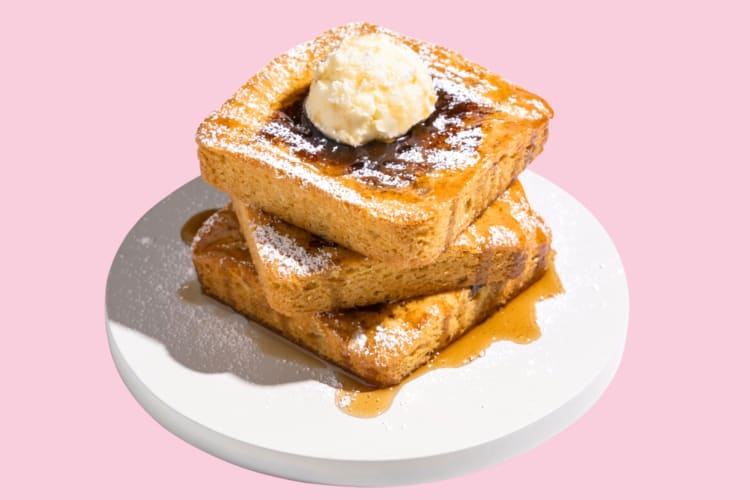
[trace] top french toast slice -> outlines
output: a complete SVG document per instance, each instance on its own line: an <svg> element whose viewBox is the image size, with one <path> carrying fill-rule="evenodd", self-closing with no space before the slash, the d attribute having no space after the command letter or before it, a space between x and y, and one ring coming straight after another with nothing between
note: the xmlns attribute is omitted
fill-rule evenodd
<svg viewBox="0 0 750 500"><path fill-rule="evenodd" d="M225 104L203 121L197 132L198 152L203 177L211 185L286 221L374 259L418 265L432 262L507 186L543 148L553 110L542 99L448 49L413 39L364 22L340 26L279 56L246 82ZM301 105L318 65L343 39L375 32L386 34L416 51L428 66L438 97L436 112L391 144L376 142L355 148L325 138L305 118Z"/></svg>

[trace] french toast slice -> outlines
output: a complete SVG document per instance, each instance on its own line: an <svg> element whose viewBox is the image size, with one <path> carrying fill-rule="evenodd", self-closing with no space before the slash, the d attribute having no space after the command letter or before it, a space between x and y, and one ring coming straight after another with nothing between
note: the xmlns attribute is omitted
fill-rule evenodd
<svg viewBox="0 0 750 500"><path fill-rule="evenodd" d="M484 319L541 275L549 263L549 239L527 240L523 270L518 276L503 282L492 283L478 289L467 288L413 299L361 308L331 312L282 314L274 310L267 302L233 210L227 206L210 217L199 230L193 242L193 261L204 292L229 305L241 313L267 326L294 342L349 371L375 386L385 387L399 382L428 360L432 353L444 347Z"/></svg>
<svg viewBox="0 0 750 500"><path fill-rule="evenodd" d="M549 240L549 230L541 218L530 207L520 182L516 180L433 263L414 267L402 267L370 258L325 240L237 200L233 200L233 206L245 238L266 299L274 309L285 314L337 310L409 298L515 278L522 272L526 257L527 241Z"/></svg>
<svg viewBox="0 0 750 500"><path fill-rule="evenodd" d="M367 23L355 23L338 27L281 55L249 79L228 101L201 123L196 136L202 176L209 184L296 226L377 260L412 266L433 262L509 185L533 158L542 151L553 112L544 100L446 48L409 38ZM317 66L345 38L379 32L413 48L427 64L438 96L437 109L428 119L391 144L376 142L355 148L326 139L307 121L301 106Z"/></svg>

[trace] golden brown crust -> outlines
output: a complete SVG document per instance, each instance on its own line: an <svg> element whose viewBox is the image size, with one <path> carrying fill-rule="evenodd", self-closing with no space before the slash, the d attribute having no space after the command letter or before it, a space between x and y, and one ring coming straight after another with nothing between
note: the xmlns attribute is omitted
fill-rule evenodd
<svg viewBox="0 0 750 500"><path fill-rule="evenodd" d="M465 289L364 308L341 311L284 315L271 308L266 300L233 211L226 207L208 219L197 235L193 245L193 259L202 287L206 293L228 304L240 312L270 327L286 337L377 386L386 386L398 383L415 369L425 363L433 352L442 348L473 326L482 321L498 307L508 301L541 274L548 264L549 244L546 233L541 233L538 239L527 240L523 270L517 278L484 286L475 293Z"/></svg>
<svg viewBox="0 0 750 500"><path fill-rule="evenodd" d="M402 36L369 24L357 23L337 28L280 56L254 76L219 109L202 123L197 134L202 175L210 184L293 224L378 260L418 265L432 262L510 183L542 149L552 111L544 100L510 83L450 50ZM463 98L490 106L494 111L481 123L481 140L471 161L423 176L420 189L384 189L363 184L354 175L332 176L324 173L286 147L259 138L259 132L273 114L309 86L315 67L344 37L375 32L387 33L416 50L429 65L435 84Z"/></svg>
<svg viewBox="0 0 750 500"><path fill-rule="evenodd" d="M542 219L530 207L519 181L514 181L508 189L431 264L405 267L375 260L320 238L304 230L286 223L251 206L235 200L233 206L240 223L240 228L245 237L267 301L275 310L288 314L342 309L404 299L515 278L522 272L528 240L537 238L537 232L549 232Z"/></svg>

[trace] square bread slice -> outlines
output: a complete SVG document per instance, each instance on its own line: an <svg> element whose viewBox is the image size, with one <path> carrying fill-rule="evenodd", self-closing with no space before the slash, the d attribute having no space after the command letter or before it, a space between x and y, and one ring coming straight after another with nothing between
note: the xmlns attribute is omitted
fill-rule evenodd
<svg viewBox="0 0 750 500"><path fill-rule="evenodd" d="M377 260L418 265L433 262L509 185L531 160L542 151L553 111L542 99L448 49L406 37L370 24L356 23L338 27L279 56L246 82L227 102L203 121L196 134L202 177L213 186L305 230ZM301 105L318 65L345 38L375 32L386 34L416 51L427 64L439 98L436 112L401 138L389 144L377 142L354 148L327 139L305 120Z"/></svg>
<svg viewBox="0 0 750 500"><path fill-rule="evenodd" d="M541 218L530 207L520 182L515 180L508 189L431 264L405 268L370 258L325 240L237 200L232 203L244 235L266 299L275 310L287 314L343 309L409 298L515 278L521 274L526 259L527 241L549 241L549 230Z"/></svg>
<svg viewBox="0 0 750 500"><path fill-rule="evenodd" d="M467 288L414 299L343 311L284 315L274 310L267 302L234 213L230 208L224 208L212 215L199 230L193 242L193 261L204 292L229 305L239 312L271 328L285 337L358 376L367 382L382 387L396 384L429 359L432 353L444 347L487 317L541 275L549 264L549 241L528 240L522 272L516 278L486 285L478 290Z"/></svg>

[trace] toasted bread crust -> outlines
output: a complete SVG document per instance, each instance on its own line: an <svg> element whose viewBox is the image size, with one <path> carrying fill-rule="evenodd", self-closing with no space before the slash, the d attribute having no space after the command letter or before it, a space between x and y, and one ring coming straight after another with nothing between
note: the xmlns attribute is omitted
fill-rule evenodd
<svg viewBox="0 0 750 500"><path fill-rule="evenodd" d="M193 245L193 261L204 292L228 304L240 312L273 329L291 340L377 386L389 386L397 383L427 361L432 353L447 345L486 317L536 279L548 267L549 241L546 236L539 240L528 240L522 272L516 278L490 284L473 293L469 288L365 308L331 312L284 315L274 310L266 300L235 215L231 209L225 207L208 219L195 238Z"/></svg>
<svg viewBox="0 0 750 500"><path fill-rule="evenodd" d="M530 207L520 182L514 181L508 189L431 264L413 267L402 267L372 259L324 240L239 201L232 202L267 301L276 310L286 314L335 310L409 298L515 278L522 272L529 240L549 237L549 230L542 219Z"/></svg>
<svg viewBox="0 0 750 500"><path fill-rule="evenodd" d="M450 50L402 36L369 24L359 23L339 27L293 49L276 59L254 76L221 107L201 124L197 133L198 151L202 174L207 182L241 200L291 223L377 260L417 266L433 262L453 241L510 183L543 148L552 111L543 99L510 83ZM436 82L467 99L492 107L493 111L481 124L481 138L471 161L422 176L420 189L385 189L364 184L352 175L330 176L283 146L259 139L259 132L278 109L308 88L316 66L344 37L376 32L386 33L416 50L428 65Z"/></svg>

